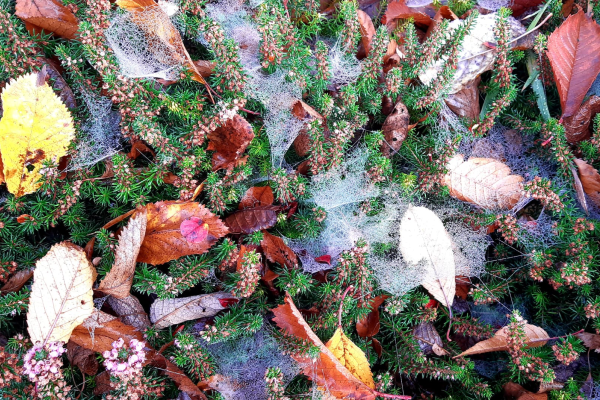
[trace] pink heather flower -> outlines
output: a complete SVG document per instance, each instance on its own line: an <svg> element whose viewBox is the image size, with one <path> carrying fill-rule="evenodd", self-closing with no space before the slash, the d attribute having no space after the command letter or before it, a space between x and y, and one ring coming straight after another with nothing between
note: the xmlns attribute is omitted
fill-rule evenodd
<svg viewBox="0 0 600 400"><path fill-rule="evenodd" d="M63 363L61 357L66 350L63 346L62 342L54 342L48 343L44 346L40 343L35 344L32 348L27 351L23 358L23 374L27 376L29 380L35 383L48 379L50 374L58 374Z"/></svg>
<svg viewBox="0 0 600 400"><path fill-rule="evenodd" d="M103 353L105 359L104 364L105 368L112 375L120 378L126 381L136 376L141 375L143 364L146 358L145 349L145 343L135 339L131 340L128 345L125 345L124 340L121 338L112 343L113 348L109 351Z"/></svg>

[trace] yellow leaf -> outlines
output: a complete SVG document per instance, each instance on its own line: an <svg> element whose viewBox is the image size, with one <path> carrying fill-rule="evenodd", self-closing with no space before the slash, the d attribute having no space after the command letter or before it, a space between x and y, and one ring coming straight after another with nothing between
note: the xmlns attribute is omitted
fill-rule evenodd
<svg viewBox="0 0 600 400"><path fill-rule="evenodd" d="M326 344L326 346L347 370L354 376L370 388L374 389L375 385L368 361L364 352L351 341L343 332L340 328L338 328L331 339Z"/></svg>
<svg viewBox="0 0 600 400"><path fill-rule="evenodd" d="M3 171L7 184L8 190L17 197L36 191L41 185L39 181L41 177L39 171L44 160L52 160L57 163L60 157L65 156L67 148L74 137L74 132L72 116L61 101L38 74L32 73L11 81L2 92L3 117L0 121L0 151L2 155Z"/></svg>

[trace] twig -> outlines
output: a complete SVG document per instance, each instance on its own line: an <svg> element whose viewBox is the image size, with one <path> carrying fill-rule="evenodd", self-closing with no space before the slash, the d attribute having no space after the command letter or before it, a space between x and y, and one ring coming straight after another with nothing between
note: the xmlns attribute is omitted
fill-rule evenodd
<svg viewBox="0 0 600 400"><path fill-rule="evenodd" d="M345 298L350 290L354 288L352 285L347 288L346 289L343 294L342 297L338 312L338 328L342 328L341 320L342 316L343 304Z"/></svg>

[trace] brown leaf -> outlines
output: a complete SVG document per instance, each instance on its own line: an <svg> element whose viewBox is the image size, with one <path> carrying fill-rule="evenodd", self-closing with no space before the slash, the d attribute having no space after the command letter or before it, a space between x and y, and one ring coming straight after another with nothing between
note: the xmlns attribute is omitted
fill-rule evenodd
<svg viewBox="0 0 600 400"><path fill-rule="evenodd" d="M600 208L600 175L596 169L584 161L580 159L574 159L575 163L578 169L578 176L580 180L583 190L594 204Z"/></svg>
<svg viewBox="0 0 600 400"><path fill-rule="evenodd" d="M427 355L434 353L438 355L442 355L446 353L443 349L443 343L441 338L439 334L436 329L431 322L423 322L413 328L413 334L422 352Z"/></svg>
<svg viewBox="0 0 600 400"><path fill-rule="evenodd" d="M458 275L455 280L456 280L456 296L466 301L471 285L470 278L466 276Z"/></svg>
<svg viewBox="0 0 600 400"><path fill-rule="evenodd" d="M375 34L375 29L372 21L368 14L361 10L357 10L357 15L360 29L361 39L359 48L357 54L357 59L362 59L366 57L369 53L371 49L371 43Z"/></svg>
<svg viewBox="0 0 600 400"><path fill-rule="evenodd" d="M493 337L480 342L454 358L468 355L479 354L498 351L504 351L508 350L508 327L503 327L495 333ZM549 336L545 330L537 326L529 324L525 324L524 329L526 336L525 344L527 348L539 347L545 345Z"/></svg>
<svg viewBox="0 0 600 400"><path fill-rule="evenodd" d="M511 382L504 384L503 388L504 400L548 400L548 395L544 393L543 394L539 394L531 392L525 389L521 385Z"/></svg>
<svg viewBox="0 0 600 400"><path fill-rule="evenodd" d="M600 335L586 332L581 332L574 335L578 338L583 342L585 346L591 349L595 350L600 348Z"/></svg>
<svg viewBox="0 0 600 400"><path fill-rule="evenodd" d="M273 204L274 198L273 192L270 186L264 186L262 187L252 187L247 190L238 207L241 210L246 208L250 208L260 206L269 206Z"/></svg>
<svg viewBox="0 0 600 400"><path fill-rule="evenodd" d="M591 134L589 126L594 115L600 112L600 97L593 95L584 102L574 115L563 118L563 125L565 128L566 137L569 143L576 143L590 138Z"/></svg>
<svg viewBox="0 0 600 400"><path fill-rule="evenodd" d="M526 11L532 8L539 6L544 0L513 0L509 8L513 11L512 16L517 17L521 15Z"/></svg>
<svg viewBox="0 0 600 400"><path fill-rule="evenodd" d="M286 294L285 303L272 310L275 315L273 319L277 326L288 334L309 341L320 349L320 353L316 360L310 360L307 356L293 355L291 356L303 366L302 372L320 387L324 388L337 398L349 398L367 400L375 400L376 397L372 389L355 377L351 372L346 369L311 329L302 317L299 311L294 304L290 296Z"/></svg>
<svg viewBox="0 0 600 400"><path fill-rule="evenodd" d="M582 183L575 168L571 166L570 170L573 177L573 182L577 197L582 207L586 214L590 214L589 213L588 207Z"/></svg>
<svg viewBox="0 0 600 400"><path fill-rule="evenodd" d="M45 63L48 83L57 93L58 91L58 96L69 109L73 110L77 108L77 102L75 96L73 92L64 79L58 69L53 60L48 59L44 59ZM59 67L61 66L57 64Z"/></svg>
<svg viewBox="0 0 600 400"><path fill-rule="evenodd" d="M293 115L300 120L312 120L316 119L323 120L323 117L312 107L301 100L297 100L292 107L292 115ZM294 149L300 158L307 156L310 150L310 145L311 141L309 136L307 133L307 128L303 127L293 143Z"/></svg>
<svg viewBox="0 0 600 400"><path fill-rule="evenodd" d="M210 317L215 315L226 308L220 300L223 299L230 299L233 297L230 293L224 292L218 292L214 293L188 297L162 300L158 299L152 304L150 311L150 318L153 323L155 328L160 329L176 324L205 317Z"/></svg>
<svg viewBox="0 0 600 400"><path fill-rule="evenodd" d="M108 299L109 305L118 316L120 321L128 325L130 325L142 331L151 326L151 324L147 314L137 297L130 294L126 297L122 298L118 298L111 296Z"/></svg>
<svg viewBox="0 0 600 400"><path fill-rule="evenodd" d="M134 141L133 141L131 149L127 155L128 158L134 160L138 158L141 154L145 153L150 154L153 158L156 155L154 151L149 147L141 140L136 140Z"/></svg>
<svg viewBox="0 0 600 400"><path fill-rule="evenodd" d="M169 261L188 255L204 253L216 243L218 239L229 233L227 227L220 219L201 204L194 202L163 201L147 205L147 221L146 234L136 262L144 262L154 265L163 264ZM181 222L192 217L198 217L209 226L209 231L205 240L200 243L191 243L184 238L180 231Z"/></svg>
<svg viewBox="0 0 600 400"><path fill-rule="evenodd" d="M15 15L24 21L47 32L52 32L67 39L75 39L78 29L78 21L74 14L58 0L17 0Z"/></svg>
<svg viewBox="0 0 600 400"><path fill-rule="evenodd" d="M380 321L379 308L387 298L391 297L386 295L382 295L376 297L370 301L369 306L371 310L367 316L357 321L356 325L356 329L359 336L365 338L375 336L379 332L380 326Z"/></svg>
<svg viewBox="0 0 600 400"><path fill-rule="evenodd" d="M155 353L149 364L154 367L157 368L174 381L180 391L185 392L191 400L207 400L206 396L202 392L191 380L186 374L175 365L169 361L161 354Z"/></svg>
<svg viewBox="0 0 600 400"><path fill-rule="evenodd" d="M372 337L370 339L370 343L374 351L375 351L379 358L381 357L383 349L381 343L376 339Z"/></svg>
<svg viewBox="0 0 600 400"><path fill-rule="evenodd" d="M511 174L511 169L505 164L492 158L471 158L466 162L461 154L456 154L447 164L448 173L444 176L444 183L450 190L450 195L460 200L475 204L485 208L510 209L518 202L521 196L523 177Z"/></svg>
<svg viewBox="0 0 600 400"><path fill-rule="evenodd" d="M27 282L33 276L34 270L32 269L25 270L19 271L12 276L10 278L0 289L0 293L4 294L12 292L16 292L20 290Z"/></svg>
<svg viewBox="0 0 600 400"><path fill-rule="evenodd" d="M209 133L207 137L209 141L207 150L213 150L212 163L213 171L223 169L232 170L236 164L236 162L246 149L254 137L254 133L251 125L242 116L236 115L222 126Z"/></svg>
<svg viewBox="0 0 600 400"><path fill-rule="evenodd" d="M263 239L261 242L261 246L266 257L270 262L291 268L292 268L298 265L298 260L296 255L285 243L282 238L272 235L263 229Z"/></svg>
<svg viewBox="0 0 600 400"><path fill-rule="evenodd" d="M110 375L107 371L103 371L95 377L95 385L93 395L99 396L110 391L114 389L111 384Z"/></svg>
<svg viewBox="0 0 600 400"><path fill-rule="evenodd" d="M446 5L439 7L436 13L432 20L432 22L427 29L425 36L426 40L443 19L456 20L458 18L450 8Z"/></svg>
<svg viewBox="0 0 600 400"><path fill-rule="evenodd" d="M265 206L242 210L234 213L227 217L223 221L228 228L230 233L239 234L243 233L248 234L255 232L259 230L268 229L274 226L277 221L277 215L276 211L279 207L271 206Z"/></svg>
<svg viewBox="0 0 600 400"><path fill-rule="evenodd" d="M418 11L407 6L404 0L394 0L389 2L386 10L384 15L381 20L382 23L388 25L397 19L404 19L413 18L415 23L415 24L428 27L432 21L430 17L426 14L421 11Z"/></svg>
<svg viewBox="0 0 600 400"><path fill-rule="evenodd" d="M216 66L216 62L212 61L204 60L197 60L192 62L195 66L199 74L204 78L210 77L212 74Z"/></svg>
<svg viewBox="0 0 600 400"><path fill-rule="evenodd" d="M94 376L98 371L99 365L94 352L81 346L80 346L72 341L67 342L67 357L71 365L77 366L83 374L90 376Z"/></svg>
<svg viewBox="0 0 600 400"><path fill-rule="evenodd" d="M410 118L407 107L399 100L394 107L393 111L387 117L382 127L382 131L385 137L385 141L381 147L382 152L386 157L396 153L400 148L404 140L406 139L409 128L409 118Z"/></svg>
<svg viewBox="0 0 600 400"><path fill-rule="evenodd" d="M587 92L600 71L600 26L590 17L585 14L582 9L576 14L568 17L549 37L547 55L550 61L559 93L563 118L573 115L579 108Z"/></svg>
<svg viewBox="0 0 600 400"><path fill-rule="evenodd" d="M98 290L104 293L121 299L129 296L136 266L136 262L143 241L145 236L147 223L147 212L146 208L140 208L129 221L128 225L121 231L115 253L115 260L111 269L99 285Z"/></svg>
<svg viewBox="0 0 600 400"><path fill-rule="evenodd" d="M448 106L457 116L466 118L470 120L474 120L478 119L480 113L479 96L479 89L478 87L481 79L479 75L478 77L466 85L459 91L448 96L445 101Z"/></svg>

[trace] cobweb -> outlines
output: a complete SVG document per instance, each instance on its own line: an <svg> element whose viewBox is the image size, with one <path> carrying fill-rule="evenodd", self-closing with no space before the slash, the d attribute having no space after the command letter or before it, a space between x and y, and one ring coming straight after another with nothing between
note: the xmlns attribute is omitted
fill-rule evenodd
<svg viewBox="0 0 600 400"><path fill-rule="evenodd" d="M284 355L279 345L265 324L255 335L248 337L244 337L231 341L210 345L201 340L201 345L206 348L215 361L218 373L224 377L218 383L218 390L226 400L267 400L267 392L264 378L267 368L280 368L284 378L284 384L288 384L300 371L296 363L289 355Z"/></svg>
<svg viewBox="0 0 600 400"><path fill-rule="evenodd" d="M342 46L338 41L329 49L328 58L331 77L330 83L339 86L347 84L355 81L361 73L362 69L361 63L353 54L349 55L343 50Z"/></svg>
<svg viewBox="0 0 600 400"><path fill-rule="evenodd" d="M491 11L496 11L503 7L507 7L511 5L511 0L478 0L479 7L480 6Z"/></svg>
<svg viewBox="0 0 600 400"><path fill-rule="evenodd" d="M80 131L81 133L75 154L71 159L68 170L77 170L94 164L117 153L120 149L121 134L119 125L120 121L120 113L111 109L112 103L109 98L100 96L86 89L81 89L80 92L88 111L89 117L83 124Z"/></svg>

